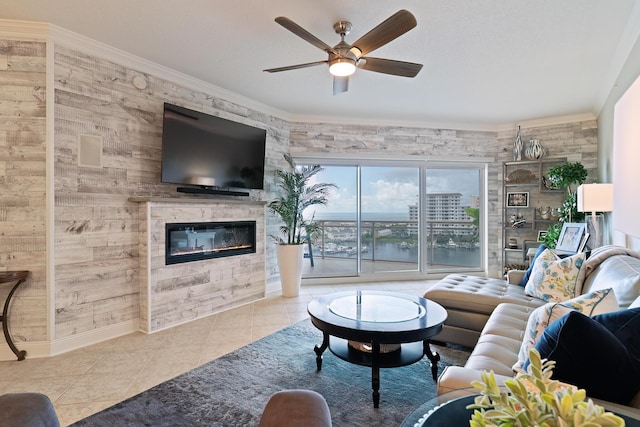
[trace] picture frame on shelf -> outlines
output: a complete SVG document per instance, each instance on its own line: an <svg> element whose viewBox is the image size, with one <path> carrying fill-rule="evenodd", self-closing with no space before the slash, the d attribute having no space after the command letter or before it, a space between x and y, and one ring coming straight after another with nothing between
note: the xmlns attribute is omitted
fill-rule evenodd
<svg viewBox="0 0 640 427"><path fill-rule="evenodd" d="M524 208L529 207L529 192L507 192L506 197L506 207L514 207L518 208L520 207Z"/></svg>
<svg viewBox="0 0 640 427"><path fill-rule="evenodd" d="M562 251L576 253L578 252L586 232L586 223L564 223L556 245L556 251Z"/></svg>
<svg viewBox="0 0 640 427"><path fill-rule="evenodd" d="M547 230L540 230L539 232L538 230L537 241L538 242L542 242L545 240L543 240L546 234L547 234Z"/></svg>
<svg viewBox="0 0 640 427"><path fill-rule="evenodd" d="M590 235L590 233L586 232L583 237L579 247L578 252L583 252L589 239Z"/></svg>

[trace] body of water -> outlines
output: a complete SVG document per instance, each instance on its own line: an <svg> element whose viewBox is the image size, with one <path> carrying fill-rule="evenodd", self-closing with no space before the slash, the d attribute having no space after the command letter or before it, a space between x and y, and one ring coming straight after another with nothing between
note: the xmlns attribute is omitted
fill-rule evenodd
<svg viewBox="0 0 640 427"><path fill-rule="evenodd" d="M389 213L371 212L362 212L362 221L409 221L408 207L406 212L393 212ZM352 221L356 221L356 213L340 213L322 212L315 215L314 220L326 220L333 221L337 220Z"/></svg>
<svg viewBox="0 0 640 427"><path fill-rule="evenodd" d="M428 264L447 265L465 267L480 267L480 248L442 247L436 247L429 250L427 254ZM408 262L418 264L418 247L403 247L395 243L377 243L374 251L367 247L363 247L362 256L362 260L389 261L393 261ZM333 250L331 254L325 254L326 257L356 258L356 242L346 242ZM314 256L321 256L320 250L314 250Z"/></svg>

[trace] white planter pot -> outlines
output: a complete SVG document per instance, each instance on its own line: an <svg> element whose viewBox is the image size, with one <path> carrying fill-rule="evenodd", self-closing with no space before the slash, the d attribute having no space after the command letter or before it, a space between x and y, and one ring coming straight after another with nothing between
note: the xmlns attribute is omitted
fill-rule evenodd
<svg viewBox="0 0 640 427"><path fill-rule="evenodd" d="M277 245L276 250L279 270L282 287L282 294L286 297L294 297L299 295L301 281L303 260L303 244L298 245Z"/></svg>

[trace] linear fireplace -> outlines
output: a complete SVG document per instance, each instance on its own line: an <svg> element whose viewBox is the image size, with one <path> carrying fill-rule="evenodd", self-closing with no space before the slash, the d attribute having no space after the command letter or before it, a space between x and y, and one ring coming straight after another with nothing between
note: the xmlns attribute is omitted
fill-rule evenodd
<svg viewBox="0 0 640 427"><path fill-rule="evenodd" d="M256 253L256 221L234 221L232 222L165 223L166 235L165 243L166 265L223 257L252 253Z"/></svg>

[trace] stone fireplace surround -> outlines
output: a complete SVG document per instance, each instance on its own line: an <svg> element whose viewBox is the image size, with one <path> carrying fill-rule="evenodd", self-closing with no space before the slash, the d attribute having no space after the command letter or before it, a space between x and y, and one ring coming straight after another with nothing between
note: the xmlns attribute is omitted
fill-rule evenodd
<svg viewBox="0 0 640 427"><path fill-rule="evenodd" d="M129 200L139 203L140 217L139 255L140 259L140 331L151 333L264 298L265 294L265 202L239 199L175 198L154 198L136 197ZM246 253L233 256L166 265L166 223L209 222L233 222L238 221L256 221L255 253Z"/></svg>

